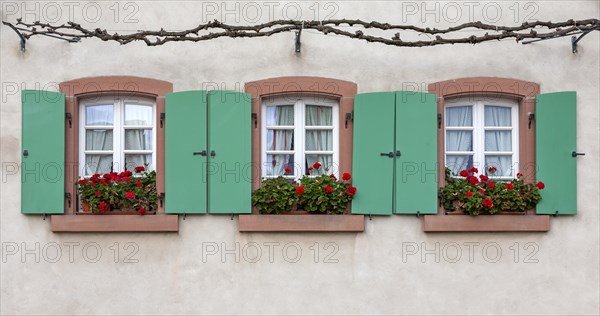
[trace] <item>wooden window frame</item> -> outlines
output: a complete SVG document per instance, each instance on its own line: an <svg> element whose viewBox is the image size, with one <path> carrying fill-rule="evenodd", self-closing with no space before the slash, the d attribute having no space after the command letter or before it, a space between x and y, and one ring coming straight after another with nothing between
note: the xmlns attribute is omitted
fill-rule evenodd
<svg viewBox="0 0 600 316"><path fill-rule="evenodd" d="M252 185L253 191L260 187L262 174L261 164L262 114L261 105L263 98L290 95L299 95L320 96L337 99L339 103L339 115L338 119L339 133L339 172L350 172L352 168L352 135L353 125L351 120L346 120L346 113L353 113L354 105L354 98L357 92L357 83L330 78L303 76L290 76L273 78L249 82L245 84L245 92L250 94L252 98L252 111L254 119L252 134ZM239 231L244 232L364 232L364 215L261 215L254 209L252 215L239 215Z"/></svg>
<svg viewBox="0 0 600 316"><path fill-rule="evenodd" d="M441 125L438 131L438 187L445 186L445 100L452 98L465 97L489 97L515 99L518 103L519 155L519 171L524 174L524 182L529 183L534 183L536 179L535 148L535 120L529 120L529 113L535 113L535 103L536 97L540 92L540 87L537 83L507 78L485 77L471 77L433 83L428 85L428 91L438 96L438 113L442 114ZM424 216L423 228L425 232L545 232L550 230L550 217L546 215L537 215L531 210L522 215L483 215L475 217L466 215L447 215L440 204L437 215L428 215Z"/></svg>
<svg viewBox="0 0 600 316"><path fill-rule="evenodd" d="M165 94L173 92L173 85L169 82L146 78L130 76L104 76L77 79L63 82L59 84L59 91L65 95L66 104L65 108L70 117L71 122L65 128L65 190L66 196L71 196L71 203L65 203L65 210L64 215L51 215L51 231L56 232L178 232L178 215L166 215L160 203L156 214L144 216L134 215L108 215L86 216L76 214L76 189L74 184L79 176L79 105L81 100L92 97L115 96L129 97L134 96L149 98L155 100L155 122L161 122L160 113L165 113ZM157 173L157 192L164 192L164 174L165 130L159 126L155 126L156 130L156 146L155 150L156 160L155 169Z"/></svg>

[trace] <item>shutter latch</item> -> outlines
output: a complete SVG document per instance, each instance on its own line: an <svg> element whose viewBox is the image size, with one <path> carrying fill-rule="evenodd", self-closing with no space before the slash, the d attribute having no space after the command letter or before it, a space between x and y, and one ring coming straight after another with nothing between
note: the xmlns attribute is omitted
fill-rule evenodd
<svg viewBox="0 0 600 316"><path fill-rule="evenodd" d="M165 193L163 192L162 191L159 195L160 208L161 207L163 207L163 205L165 198Z"/></svg>
<svg viewBox="0 0 600 316"><path fill-rule="evenodd" d="M531 112L529 112L528 115L528 129L531 129L531 125L535 118L535 114Z"/></svg>
<svg viewBox="0 0 600 316"><path fill-rule="evenodd" d="M165 115L166 116L164 112L161 112L160 115L160 125L161 129L163 127L163 123L165 119Z"/></svg>
<svg viewBox="0 0 600 316"><path fill-rule="evenodd" d="M65 114L65 118L68 122L69 124L69 128L72 128L72 114L70 112L66 112Z"/></svg>
<svg viewBox="0 0 600 316"><path fill-rule="evenodd" d="M71 208L71 198L72 196L70 192L66 192L65 195L65 199L67 200L68 208Z"/></svg>
<svg viewBox="0 0 600 316"><path fill-rule="evenodd" d="M437 113L437 117L438 129L442 128L441 127L442 121L442 115L441 113Z"/></svg>
<svg viewBox="0 0 600 316"><path fill-rule="evenodd" d="M251 117L254 123L254 128L257 128L257 113L253 113L252 112Z"/></svg>
<svg viewBox="0 0 600 316"><path fill-rule="evenodd" d="M348 128L348 122L349 120L353 121L354 119L354 112L348 112L346 113L345 114L345 128Z"/></svg>
<svg viewBox="0 0 600 316"><path fill-rule="evenodd" d="M573 156L571 157L583 156L586 154L584 153L578 153L575 151L573 151L571 155Z"/></svg>

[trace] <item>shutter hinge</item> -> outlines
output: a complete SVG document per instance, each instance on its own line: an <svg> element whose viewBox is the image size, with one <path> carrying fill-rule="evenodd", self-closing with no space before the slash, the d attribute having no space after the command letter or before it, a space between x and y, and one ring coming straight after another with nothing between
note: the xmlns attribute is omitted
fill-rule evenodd
<svg viewBox="0 0 600 316"><path fill-rule="evenodd" d="M528 129L531 129L531 125L535 118L535 114L531 112L529 112L528 115Z"/></svg>
<svg viewBox="0 0 600 316"><path fill-rule="evenodd" d="M252 121L253 119L254 124L254 128L257 128L257 113L252 113L251 116Z"/></svg>
<svg viewBox="0 0 600 316"><path fill-rule="evenodd" d="M354 119L354 112L348 112L346 113L345 114L345 128L348 128L348 122L349 120L353 121Z"/></svg>
<svg viewBox="0 0 600 316"><path fill-rule="evenodd" d="M69 128L72 128L72 114L70 112L66 112L65 115L66 122L67 120L69 124Z"/></svg>
<svg viewBox="0 0 600 316"><path fill-rule="evenodd" d="M437 113L437 119L438 129L440 129L442 124L442 115L441 113Z"/></svg>
<svg viewBox="0 0 600 316"><path fill-rule="evenodd" d="M159 195L160 208L161 206L162 208L164 203L165 197L165 193L163 192L162 191Z"/></svg>
<svg viewBox="0 0 600 316"><path fill-rule="evenodd" d="M164 112L161 112L160 115L160 128L163 128L163 123L165 119L166 115Z"/></svg>
<svg viewBox="0 0 600 316"><path fill-rule="evenodd" d="M68 208L71 208L71 202L72 204L71 198L72 196L70 192L66 192L65 195L65 199L67 200Z"/></svg>

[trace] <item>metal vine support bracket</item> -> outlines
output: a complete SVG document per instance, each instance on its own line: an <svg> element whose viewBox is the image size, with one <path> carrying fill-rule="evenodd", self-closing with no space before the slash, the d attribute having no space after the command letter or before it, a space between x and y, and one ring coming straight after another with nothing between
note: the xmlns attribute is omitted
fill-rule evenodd
<svg viewBox="0 0 600 316"><path fill-rule="evenodd" d="M422 47L452 44L474 44L511 38L524 44L578 34L582 34L578 39L572 39L573 52L576 52L577 44L583 36L595 30L600 30L600 20L596 19L576 20L571 19L561 22L525 22L518 26L502 26L487 24L480 22L471 22L443 29L405 25L397 25L375 21L367 22L360 20L340 19L317 21L278 20L254 25L229 25L216 20L203 24L191 29L180 31L167 31L163 29L152 31L141 30L126 34L110 33L105 29L88 29L74 22L69 22L59 25L53 25L37 21L29 24L18 18L16 23L2 22L17 33L21 41L21 49L25 50L25 41L37 35L47 36L71 42L77 42L85 38L95 38L105 41L115 41L123 45L137 41L142 41L148 46L158 46L170 42L197 42L211 40L223 37L234 38L247 38L266 37L281 33L296 32L295 41L295 51L300 52L300 38L302 30L313 30L325 35L329 34L381 44L402 47ZM370 30L394 32L393 36L386 37L366 34ZM411 35L420 39L412 41L401 39ZM467 29L472 31L470 36L460 37ZM418 35L429 35L428 39L423 40Z"/></svg>

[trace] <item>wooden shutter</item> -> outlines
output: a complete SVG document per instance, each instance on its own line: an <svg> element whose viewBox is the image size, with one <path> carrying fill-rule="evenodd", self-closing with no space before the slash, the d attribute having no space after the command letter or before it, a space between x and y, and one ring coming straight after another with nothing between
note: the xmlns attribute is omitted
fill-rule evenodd
<svg viewBox="0 0 600 316"><path fill-rule="evenodd" d="M437 193L438 189L437 174L437 98L435 94L406 91L398 91L396 95L396 146L395 151L400 152L400 156L396 156L395 177L395 214L437 214Z"/></svg>
<svg viewBox="0 0 600 316"><path fill-rule="evenodd" d="M249 94L231 91L209 91L208 96L208 148L209 153L207 173L208 179L208 212L215 214L251 213L251 176L252 172L251 157L251 98Z"/></svg>
<svg viewBox="0 0 600 316"><path fill-rule="evenodd" d="M392 215L393 207L392 201L394 178L393 180L394 170L394 144L395 96L394 92L380 92L374 93L359 94L355 96L354 112L353 151L353 185L357 187L357 193L352 202L352 214ZM392 153L392 157L387 157L388 153Z"/></svg>
<svg viewBox="0 0 600 316"><path fill-rule="evenodd" d="M576 92L559 92L538 95L536 101L535 123L536 127L536 162L537 166L536 175L537 179L545 183L545 189L540 191L542 199L536 208L537 214L575 214L577 209L577 181L576 168L577 158L571 154L577 151L576 146Z"/></svg>
<svg viewBox="0 0 600 316"><path fill-rule="evenodd" d="M165 213L207 213L207 183L206 178L207 154L207 108L205 91L186 91L167 94L165 103Z"/></svg>
<svg viewBox="0 0 600 316"><path fill-rule="evenodd" d="M23 90L22 95L22 125L21 206L21 212L25 214L64 214L65 190L64 192L65 166L65 98L63 94L49 91L33 90Z"/></svg>

